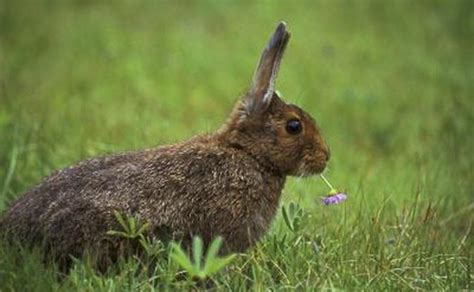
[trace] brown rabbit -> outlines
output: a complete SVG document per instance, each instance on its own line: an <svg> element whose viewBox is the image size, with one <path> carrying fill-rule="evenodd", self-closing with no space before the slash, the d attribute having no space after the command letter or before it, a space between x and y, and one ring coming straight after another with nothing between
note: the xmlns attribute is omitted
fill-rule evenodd
<svg viewBox="0 0 474 292"><path fill-rule="evenodd" d="M264 50L255 72L251 88L245 96L237 102L227 122L215 133L197 136L183 143L139 151L91 159L55 173L27 192L8 209L0 221L1 230L6 232L10 238L16 238L29 243L43 243L48 251L63 259L68 259L69 255L80 256L86 248L110 256L121 244L121 238L107 235L107 231L120 229L114 213L136 215L150 224L149 233L159 238L167 236L187 244L192 236L200 235L206 244L219 234L224 240L224 252L242 252L254 244L268 229L278 207L286 176L307 176L323 171L329 158L329 152L312 117L297 106L285 103L275 91L274 86L280 63L290 37L285 24L281 21Z"/></svg>

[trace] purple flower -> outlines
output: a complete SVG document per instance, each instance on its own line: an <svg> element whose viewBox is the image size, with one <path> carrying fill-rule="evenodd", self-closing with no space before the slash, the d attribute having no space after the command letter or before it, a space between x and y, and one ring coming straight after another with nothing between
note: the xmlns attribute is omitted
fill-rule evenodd
<svg viewBox="0 0 474 292"><path fill-rule="evenodd" d="M329 205L338 204L346 200L347 198L347 194L343 193L339 192L341 193L330 194L332 195L327 196L322 199L322 203L325 205Z"/></svg>

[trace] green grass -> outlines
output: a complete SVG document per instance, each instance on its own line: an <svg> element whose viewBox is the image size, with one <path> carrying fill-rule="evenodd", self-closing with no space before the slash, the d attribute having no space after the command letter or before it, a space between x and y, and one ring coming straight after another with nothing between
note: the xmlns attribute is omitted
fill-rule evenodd
<svg viewBox="0 0 474 292"><path fill-rule="evenodd" d="M234 260L232 264L212 277L213 286L222 289L357 289L380 290L436 289L444 290L473 289L473 176L474 122L472 38L474 27L472 1L266 1L254 4L225 1L154 2L149 1L55 1L0 1L0 211L19 195L52 171L92 156L180 141L195 134L215 130L225 119L237 98L247 88L263 45L279 20L286 20L293 35L288 48L277 86L287 100L303 107L317 119L332 150L328 176L333 184L351 194L346 204L324 208L317 200L328 190L318 178L304 179L290 178L284 190L283 203L296 202L304 209L302 228L295 233L287 229L280 211L270 232L257 247ZM143 290L203 287L201 283L176 279L179 267L162 255L152 270L137 259L125 259L102 275L94 271L86 260L79 260L68 275L59 275L53 264L43 265L39 252L0 247L0 290Z"/></svg>

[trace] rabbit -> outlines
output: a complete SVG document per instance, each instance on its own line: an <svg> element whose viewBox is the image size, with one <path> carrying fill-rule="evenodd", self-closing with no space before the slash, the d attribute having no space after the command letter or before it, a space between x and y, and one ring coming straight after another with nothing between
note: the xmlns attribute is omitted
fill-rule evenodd
<svg viewBox="0 0 474 292"><path fill-rule="evenodd" d="M85 250L92 250L110 259L125 239L110 235L107 231L120 229L115 212L136 216L149 224L148 233L159 239L167 238L179 241L188 248L193 236L200 236L207 246L217 235L223 238L222 254L244 252L256 244L269 228L276 213L287 176L308 176L323 172L330 157L330 152L313 118L299 107L286 103L275 89L275 82L282 58L290 37L286 22L280 22L263 51L248 92L238 100L225 123L215 133L199 135L179 144L160 146L156 148L89 159L54 173L11 204L0 219L1 230L10 237L32 244L41 244L47 253L51 253L60 259L82 256Z"/></svg>

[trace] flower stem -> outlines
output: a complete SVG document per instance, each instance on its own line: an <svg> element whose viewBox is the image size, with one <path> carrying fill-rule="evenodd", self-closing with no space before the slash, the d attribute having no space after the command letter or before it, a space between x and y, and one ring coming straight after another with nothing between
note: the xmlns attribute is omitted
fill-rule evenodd
<svg viewBox="0 0 474 292"><path fill-rule="evenodd" d="M325 183L330 189L330 193L337 193L336 189L331 185L329 181L325 178L323 174L320 174L320 176Z"/></svg>

